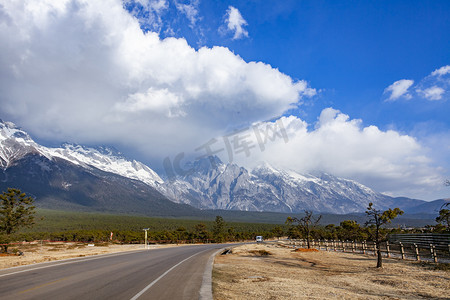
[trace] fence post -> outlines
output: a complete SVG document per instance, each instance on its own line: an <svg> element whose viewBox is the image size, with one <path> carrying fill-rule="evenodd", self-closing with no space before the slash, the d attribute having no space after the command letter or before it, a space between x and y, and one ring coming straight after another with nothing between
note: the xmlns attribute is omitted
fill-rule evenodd
<svg viewBox="0 0 450 300"><path fill-rule="evenodd" d="M328 240L326 240L325 243L325 250L328 251Z"/></svg>
<svg viewBox="0 0 450 300"><path fill-rule="evenodd" d="M404 248L402 243L400 241L400 247L401 257L404 261L405 257Z"/></svg>
<svg viewBox="0 0 450 300"><path fill-rule="evenodd" d="M415 252L416 256L416 260L419 261L420 261L419 250L417 244L414 243Z"/></svg>
<svg viewBox="0 0 450 300"><path fill-rule="evenodd" d="M386 241L386 246L387 254L387 258L391 257L390 256L390 250L389 243L390 242Z"/></svg>
<svg viewBox="0 0 450 300"><path fill-rule="evenodd" d="M356 252L355 251L355 243L356 242L352 241L352 253Z"/></svg>
<svg viewBox="0 0 450 300"><path fill-rule="evenodd" d="M362 250L363 254L366 254L365 243L367 241L362 241Z"/></svg>
<svg viewBox="0 0 450 300"><path fill-rule="evenodd" d="M377 250L376 242L373 242L373 250L374 248L373 255L376 256L377 254L376 252Z"/></svg>
<svg viewBox="0 0 450 300"><path fill-rule="evenodd" d="M433 254L434 262L437 263L438 261L437 257L436 250L435 246L433 246Z"/></svg>
<svg viewBox="0 0 450 300"><path fill-rule="evenodd" d="M343 241L342 242L342 246L344 254L345 252L345 243L347 242Z"/></svg>
<svg viewBox="0 0 450 300"><path fill-rule="evenodd" d="M435 260L434 255L433 248L433 244L430 244L430 251L431 257L433 260L434 261Z"/></svg>
<svg viewBox="0 0 450 300"><path fill-rule="evenodd" d="M333 243L333 245L334 251L338 251L336 249L336 242L334 239L332 243Z"/></svg>

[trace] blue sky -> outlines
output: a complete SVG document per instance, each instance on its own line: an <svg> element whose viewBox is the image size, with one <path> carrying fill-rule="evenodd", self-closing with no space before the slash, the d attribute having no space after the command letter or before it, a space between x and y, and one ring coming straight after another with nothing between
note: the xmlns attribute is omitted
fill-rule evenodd
<svg viewBox="0 0 450 300"><path fill-rule="evenodd" d="M251 128L255 123L273 126L262 121L276 117L289 135L289 142L275 139L260 152L234 153L235 162L250 168L262 161L301 172L321 171L356 180L378 191L397 196L406 196L430 200L450 195L443 183L450 173L450 1L287 1L115 0L93 1L82 0L14 1L0 0L0 39L5 42L0 49L0 118L15 122L31 133L36 140L49 145L69 142L90 145L112 145L128 155L144 162L157 171L163 172L162 162L181 153L194 158L199 155L195 149L214 139L221 141L234 129ZM221 158L227 163L227 155L223 151Z"/></svg>
<svg viewBox="0 0 450 300"><path fill-rule="evenodd" d="M192 47L198 48L203 46L212 47L218 45L227 47L247 61L263 61L294 78L307 80L311 86L322 91L311 103L294 113L313 123L323 108L332 106L347 113L352 117L362 119L369 124L375 124L385 129L393 127L404 132L411 132L419 125L444 130L450 128L450 103L446 100L431 102L419 97L410 101L384 102L384 90L395 81L405 78L419 81L438 68L450 64L450 1L438 1L202 1L197 4L198 16L195 28L189 27L190 23L171 3L162 15L160 37L176 36L185 38ZM244 27L249 36L233 40L232 34L221 34L219 28L223 25L225 13L230 5L237 8L247 23ZM164 32L174 25L176 33ZM127 8L139 6L132 3ZM144 31L149 28L143 25Z"/></svg>

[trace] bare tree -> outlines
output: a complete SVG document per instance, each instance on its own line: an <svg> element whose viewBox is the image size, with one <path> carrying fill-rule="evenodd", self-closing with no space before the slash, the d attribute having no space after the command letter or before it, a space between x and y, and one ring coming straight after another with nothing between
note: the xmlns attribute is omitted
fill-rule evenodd
<svg viewBox="0 0 450 300"><path fill-rule="evenodd" d="M287 224L296 224L296 227L302 232L305 237L306 235L308 249L310 249L310 245L311 233L314 228L318 225L322 216L320 215L316 218L313 217L313 212L311 211L306 211L305 209L305 216L299 219L300 218L292 217L288 217L286 221Z"/></svg>
<svg viewBox="0 0 450 300"><path fill-rule="evenodd" d="M380 230L382 225L389 223L400 214L401 216L404 212L398 208L390 209L383 212L381 210L377 210L373 207L373 203L369 203L367 210L365 213L369 216L369 220L366 222L366 226L370 224L375 225L375 240L377 251L377 268L382 268L382 263L381 244L383 237Z"/></svg>

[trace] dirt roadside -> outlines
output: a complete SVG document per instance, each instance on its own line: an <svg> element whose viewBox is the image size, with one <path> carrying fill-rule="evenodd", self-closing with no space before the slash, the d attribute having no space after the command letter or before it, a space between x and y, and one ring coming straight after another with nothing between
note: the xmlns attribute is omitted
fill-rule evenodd
<svg viewBox="0 0 450 300"><path fill-rule="evenodd" d="M295 252L291 249L269 244L259 245L254 244L235 247L232 254L216 256L213 272L213 292L215 300L236 299L392 299L449 299L450 291L450 271L434 270L433 265L421 265L416 263L391 259L384 259L384 268L380 269L375 268L376 263L375 258L357 254L321 251L317 252Z"/></svg>
<svg viewBox="0 0 450 300"><path fill-rule="evenodd" d="M33 264L42 262L95 255L137 250L144 250L144 245L140 244L131 245L101 244L90 244L95 246L83 243L47 243L41 244L37 242L29 244L20 245L10 248L16 248L24 253L22 256L0 256L0 269L3 269L17 266ZM149 245L149 249L154 249L166 247L173 247L177 245L168 244L170 245Z"/></svg>

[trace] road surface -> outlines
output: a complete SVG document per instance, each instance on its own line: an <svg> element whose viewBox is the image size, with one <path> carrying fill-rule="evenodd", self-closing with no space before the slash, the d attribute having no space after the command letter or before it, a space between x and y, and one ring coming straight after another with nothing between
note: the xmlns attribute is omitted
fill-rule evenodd
<svg viewBox="0 0 450 300"><path fill-rule="evenodd" d="M0 270L0 298L4 300L9 299L19 300L24 299L163 299L199 299L199 294L208 260L215 251L230 245L208 244L129 252L124 252L98 256L94 256L19 267L8 269Z"/></svg>

